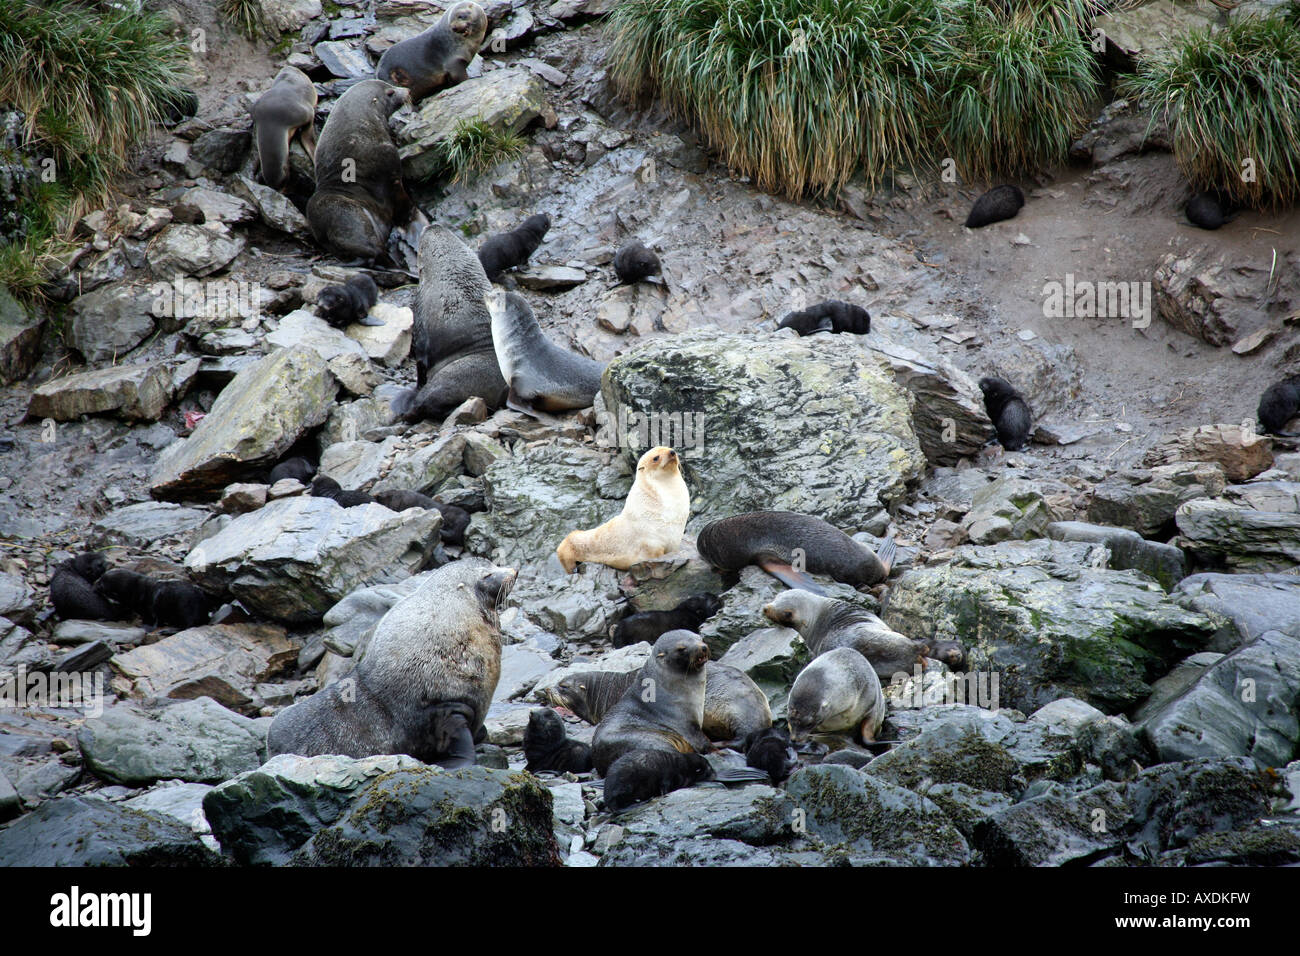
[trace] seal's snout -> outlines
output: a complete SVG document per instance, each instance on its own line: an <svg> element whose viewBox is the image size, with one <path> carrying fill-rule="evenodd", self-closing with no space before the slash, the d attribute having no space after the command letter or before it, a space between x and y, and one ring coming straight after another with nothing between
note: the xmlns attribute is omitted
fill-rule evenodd
<svg viewBox="0 0 1300 956"><path fill-rule="evenodd" d="M517 570L509 568L494 568L491 572L484 575L477 584L476 589L483 604L490 608L495 608L508 596L517 578Z"/></svg>
<svg viewBox="0 0 1300 956"><path fill-rule="evenodd" d="M692 657L693 668L697 669L704 666L710 658L710 653L707 644L701 644Z"/></svg>

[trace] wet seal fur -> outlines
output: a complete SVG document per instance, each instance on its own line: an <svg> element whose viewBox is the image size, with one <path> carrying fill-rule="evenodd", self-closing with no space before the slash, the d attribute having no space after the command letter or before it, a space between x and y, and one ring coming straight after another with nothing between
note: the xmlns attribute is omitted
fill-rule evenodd
<svg viewBox="0 0 1300 956"><path fill-rule="evenodd" d="M322 129L316 153L316 189L307 204L306 217L318 244L345 261L359 260L372 263L385 253L391 230L408 222L414 208L403 181L400 159L387 120L406 100L405 91L377 80L364 80L351 87L337 100Z"/></svg>
<svg viewBox="0 0 1300 956"><path fill-rule="evenodd" d="M848 733L867 742L873 742L884 720L886 711L882 688L876 672L866 658L851 647L837 647L818 656L799 673L791 689L787 707L792 741L800 742L817 733Z"/></svg>
<svg viewBox="0 0 1300 956"><path fill-rule="evenodd" d="M573 573L579 562L601 563L620 570L626 570L638 563L672 553L679 549L690 512L689 492L681 475L678 455L670 448L659 446L644 453L639 460L635 480L620 514L594 529L574 531L567 535L555 551L566 573Z"/></svg>
<svg viewBox="0 0 1300 956"><path fill-rule="evenodd" d="M1266 389L1262 395L1257 410L1257 416L1263 430L1267 433L1281 437L1300 437L1300 433L1283 431L1288 422L1300 414L1300 376L1289 376Z"/></svg>
<svg viewBox="0 0 1300 956"><path fill-rule="evenodd" d="M525 730L523 747L527 762L525 769L530 772L582 773L591 771L593 766L590 747L579 741L569 740L562 720L554 711L547 708L538 708L530 711L528 724Z"/></svg>
<svg viewBox="0 0 1300 956"><path fill-rule="evenodd" d="M687 598L669 611L651 611L628 614L614 626L611 636L611 642L616 649L644 641L651 644L667 631L678 629L696 631L702 623L720 611L723 605L721 600L716 594L702 593Z"/></svg>
<svg viewBox="0 0 1300 956"><path fill-rule="evenodd" d="M51 602L60 618L66 620L116 620L120 613L118 609L95 590L94 585L107 569L107 562L103 555L96 552L86 552L60 563L51 577L49 588Z"/></svg>
<svg viewBox="0 0 1300 956"><path fill-rule="evenodd" d="M519 293L498 291L488 293L485 301L490 317L491 336L501 375L509 387L509 398L514 403L550 412L586 408L593 405L606 365L554 344L542 331L528 302Z"/></svg>
<svg viewBox="0 0 1300 956"><path fill-rule="evenodd" d="M952 668L964 666L965 654L960 644L950 641L932 643L910 638L891 629L875 614L844 600L819 596L803 590L790 590L779 595L762 609L764 616L775 623L796 629L808 646L814 658L836 647L853 647L869 661L881 681L888 682L899 672L912 676L914 666L923 666L927 657L933 656Z"/></svg>
<svg viewBox="0 0 1300 956"><path fill-rule="evenodd" d="M467 77L467 67L481 47L488 27L488 19L483 9L475 2L459 2L448 8L436 24L420 34L394 44L382 54L376 69L378 79L409 90L411 103L417 104L424 98L438 91L462 83Z"/></svg>
<svg viewBox="0 0 1300 956"><path fill-rule="evenodd" d="M1014 387L1004 379L994 376L985 376L980 379L978 384L983 396L986 411L997 432L998 441L1006 451L1021 451L1028 443L1033 426L1033 417L1028 403Z"/></svg>
<svg viewBox="0 0 1300 956"><path fill-rule="evenodd" d="M379 319L370 317L369 313L378 300L378 289L373 279L363 272L348 278L345 283L327 286L317 295L317 315L333 326L340 328L355 323L367 326L381 326L385 323Z"/></svg>
<svg viewBox="0 0 1300 956"><path fill-rule="evenodd" d="M657 255L639 240L633 239L622 246L614 256L613 266L620 283L628 284L641 281L649 277L662 274L662 265Z"/></svg>
<svg viewBox="0 0 1300 956"><path fill-rule="evenodd" d="M525 264L542 242L552 223L548 214L536 214L525 219L523 223L512 230L490 236L482 244L476 253L490 282L495 282L504 271Z"/></svg>
<svg viewBox="0 0 1300 956"><path fill-rule="evenodd" d="M288 182L290 174L289 151L291 138L297 134L305 150L314 163L316 158L317 138L315 127L315 114L318 97L314 84L304 72L294 66L284 66L276 76L271 86L252 107L255 137L263 181L278 191Z"/></svg>
<svg viewBox="0 0 1300 956"><path fill-rule="evenodd" d="M134 613L146 624L187 629L207 624L211 616L212 603L207 594L195 585L185 582L155 580L145 575L123 568L115 568L104 573L95 583L95 591L124 610Z"/></svg>
<svg viewBox="0 0 1300 956"><path fill-rule="evenodd" d="M1015 217L1025 203L1023 192L1016 185L1004 184L991 189L979 197L974 204L964 225L969 228L978 228Z"/></svg>
<svg viewBox="0 0 1300 956"><path fill-rule="evenodd" d="M879 555L820 518L792 512L765 511L743 513L714 521L700 531L697 541L698 552L715 567L733 572L754 563L789 585L822 593L822 589L792 567L795 548L804 550L806 572L827 575L840 582L858 586L876 585L888 578L897 550L891 538L881 546Z"/></svg>
<svg viewBox="0 0 1300 956"><path fill-rule="evenodd" d="M485 300L492 288L477 257L451 230L433 224L420 236L420 284L415 298L411 353L417 366L417 389L393 405L394 411L408 422L427 418L440 420L470 397L481 397L491 410L504 406L508 389L499 367L493 342L492 321Z"/></svg>
<svg viewBox="0 0 1300 956"><path fill-rule="evenodd" d="M268 757L287 752L303 756L330 754L361 757L379 754L403 754L447 768L474 764L474 737L479 734L500 676L501 642L497 610L515 582L516 571L477 560L462 560L440 567L418 589L394 605L376 626L364 655L351 673L276 715L268 735Z"/></svg>
<svg viewBox="0 0 1300 956"><path fill-rule="evenodd" d="M803 310L789 312L778 322L777 329L792 328L802 337L821 332L859 334L870 333L870 316L867 310L859 306L837 300L829 300Z"/></svg>

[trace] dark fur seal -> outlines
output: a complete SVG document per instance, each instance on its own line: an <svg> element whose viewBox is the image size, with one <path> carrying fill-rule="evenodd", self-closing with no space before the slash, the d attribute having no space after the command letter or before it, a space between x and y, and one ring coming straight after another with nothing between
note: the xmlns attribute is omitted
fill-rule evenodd
<svg viewBox="0 0 1300 956"><path fill-rule="evenodd" d="M291 478L305 485L310 484L317 470L316 466L304 457L294 457L281 462L271 469L268 479L268 484L273 485L279 481Z"/></svg>
<svg viewBox="0 0 1300 956"><path fill-rule="evenodd" d="M853 647L837 647L818 656L799 673L791 689L787 706L791 737L796 742L807 740L814 733L847 733L866 742L873 742L887 713L880 681L870 663Z"/></svg>
<svg viewBox="0 0 1300 956"><path fill-rule="evenodd" d="M932 646L929 642L911 639L891 629L877 616L858 606L842 600L819 596L803 590L791 590L781 594L763 609L764 616L778 624L794 628L800 633L814 657L837 647L852 647L868 659L881 681L888 682L897 672L911 675L916 664L924 665L925 658L932 655L954 669L964 665L965 655L961 645L954 641L937 642Z"/></svg>
<svg viewBox="0 0 1300 956"><path fill-rule="evenodd" d="M335 479L324 475L317 475L312 481L309 491L312 496L328 498L347 508L376 502L369 494L358 490L344 490Z"/></svg>
<svg viewBox="0 0 1300 956"><path fill-rule="evenodd" d="M1237 213L1232 212L1232 203L1225 195L1214 191L1196 192L1185 205L1185 213L1189 221L1197 227L1208 230L1215 230L1236 218Z"/></svg>
<svg viewBox="0 0 1300 956"><path fill-rule="evenodd" d="M306 215L316 242L344 261L374 262L385 253L390 232L410 219L414 207L403 182L400 159L388 125L388 118L406 101L405 91L377 80L364 80L353 86L338 99L321 132L316 157L316 189L308 203Z"/></svg>
<svg viewBox="0 0 1300 956"><path fill-rule="evenodd" d="M107 562L103 555L95 552L86 552L63 562L58 566L51 577L49 588L51 602L60 618L66 620L116 620L120 615L119 610L96 591L94 585L107 570Z"/></svg>
<svg viewBox="0 0 1300 956"><path fill-rule="evenodd" d="M964 225L970 228L978 228L1015 217L1026 202L1022 191L1016 185L1001 185L989 190L976 200Z"/></svg>
<svg viewBox="0 0 1300 956"><path fill-rule="evenodd" d="M995 376L987 376L980 379L978 384L983 394L986 411L996 430L999 442L1006 451L1019 451L1027 445L1033 425L1032 413L1027 402L1008 381Z"/></svg>
<svg viewBox="0 0 1300 956"><path fill-rule="evenodd" d="M671 610L634 613L625 617L614 626L611 636L613 647L620 648L640 642L652 643L669 630L682 629L696 631L701 624L721 609L722 603L718 595L704 593L688 597Z"/></svg>
<svg viewBox="0 0 1300 956"><path fill-rule="evenodd" d="M543 333L528 302L519 293L495 291L487 296L492 338L501 375L508 384L510 401L524 406L552 412L590 407L599 391L605 365L555 344Z"/></svg>
<svg viewBox="0 0 1300 956"><path fill-rule="evenodd" d="M206 593L196 586L187 582L157 581L143 574L122 568L115 568L104 573L95 584L96 592L120 608L137 616L146 624L186 629L208 624L212 609L211 602Z"/></svg>
<svg viewBox="0 0 1300 956"><path fill-rule="evenodd" d="M584 773L592 770L591 747L581 742L568 739L563 722L555 712L547 708L538 708L530 712L528 725L525 730L523 747L527 760L526 770L533 773L542 771Z"/></svg>
<svg viewBox="0 0 1300 956"><path fill-rule="evenodd" d="M394 411L406 420L441 419L470 397L480 396L491 409L503 406L508 390L497 362L486 298L492 288L477 257L452 231L434 224L424 231L420 241L420 281L413 308L412 354L417 368L417 390L394 406Z"/></svg>
<svg viewBox="0 0 1300 956"><path fill-rule="evenodd" d="M310 78L297 67L286 66L279 71L270 89L259 98L252 108L255 135L263 181L271 188L280 189L288 182L290 173L289 152L291 138L297 134L309 157L315 162L317 143L315 124L317 92Z"/></svg>
<svg viewBox="0 0 1300 956"><path fill-rule="evenodd" d="M773 783L779 783L787 778L798 764L798 758L788 734L784 729L777 727L771 727L749 733L743 744L747 766L764 771Z"/></svg>
<svg viewBox="0 0 1300 956"><path fill-rule="evenodd" d="M1300 437L1300 433L1282 431L1288 422L1300 413L1300 376L1291 376L1270 386L1263 394L1258 405L1257 416L1263 430L1267 433L1283 437Z"/></svg>
<svg viewBox="0 0 1300 956"><path fill-rule="evenodd" d="M876 584L887 580L897 549L891 538L882 545L879 555L821 519L797 513L764 511L744 513L712 522L700 531L697 541L699 553L714 566L724 570L736 571L749 564L756 564L790 586L821 592L820 588L791 566L795 549L803 549L805 569L810 573L828 575L837 581L857 586Z"/></svg>
<svg viewBox="0 0 1300 956"><path fill-rule="evenodd" d="M605 780L603 800L607 811L618 813L637 803L716 778L709 761L699 754L657 750L635 750L620 756L609 768Z"/></svg>
<svg viewBox="0 0 1300 956"><path fill-rule="evenodd" d="M327 286L317 295L317 315L333 326L341 328L353 323L369 326L379 326L384 324L382 320L370 317L369 313L378 300L378 289L373 279L364 273L359 273L348 278L344 284Z"/></svg>
<svg viewBox="0 0 1300 956"><path fill-rule="evenodd" d="M440 90L463 82L467 77L467 67L479 50L486 35L488 20L484 10L475 2L459 2L448 8L436 24L419 35L396 43L382 54L376 70L377 79L409 89L412 104L417 104L424 98Z"/></svg>
<svg viewBox="0 0 1300 956"><path fill-rule="evenodd" d="M457 506L445 504L418 492L407 490L389 490L380 492L373 496L373 500L393 511L400 512L412 507L437 510L442 517L440 537L445 544L463 544L465 532L471 519L468 512Z"/></svg>
<svg viewBox="0 0 1300 956"><path fill-rule="evenodd" d="M350 675L287 708L274 718L268 736L268 755L292 753L304 756L335 754L358 757L380 754L404 754L446 767L468 766L474 762L474 738L480 730L500 676L501 638L496 611L512 587L517 572L476 560L461 560L439 568L418 589L394 605L377 624L365 654Z"/></svg>
<svg viewBox="0 0 1300 956"><path fill-rule="evenodd" d="M523 265L538 248L551 224L550 216L543 214L537 214L529 217L515 229L488 237L479 248L477 254L489 281L495 282L505 270Z"/></svg>
<svg viewBox="0 0 1300 956"><path fill-rule="evenodd" d="M803 310L787 313L778 324L778 328L792 328L802 337L820 332L865 334L870 332L870 315L865 308L837 300L829 300Z"/></svg>
<svg viewBox="0 0 1300 956"><path fill-rule="evenodd" d="M613 260L613 266L620 282L626 284L638 282L649 277L662 274L662 265L657 255L640 241L634 239L621 246Z"/></svg>
<svg viewBox="0 0 1300 956"><path fill-rule="evenodd" d="M547 690L547 700L553 705L565 707L590 724L599 724L605 715L629 688L638 675L638 670L624 672L602 671L586 671L569 675Z"/></svg>

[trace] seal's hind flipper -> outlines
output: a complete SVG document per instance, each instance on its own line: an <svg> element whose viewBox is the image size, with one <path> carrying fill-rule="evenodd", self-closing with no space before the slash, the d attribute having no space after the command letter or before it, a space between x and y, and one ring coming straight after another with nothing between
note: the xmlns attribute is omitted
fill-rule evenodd
<svg viewBox="0 0 1300 956"><path fill-rule="evenodd" d="M771 783L771 778L767 772L756 768L744 767L724 767L714 771L713 781L727 783L745 783L754 782Z"/></svg>
<svg viewBox="0 0 1300 956"><path fill-rule="evenodd" d="M882 544L877 552L877 556L884 568L885 572L884 578L887 579L897 559L897 546L894 539L891 535Z"/></svg>
<svg viewBox="0 0 1300 956"><path fill-rule="evenodd" d="M760 559L757 563L767 572L791 588L796 589L803 589L820 596L827 596L827 592L803 573L796 570L788 564L770 559Z"/></svg>

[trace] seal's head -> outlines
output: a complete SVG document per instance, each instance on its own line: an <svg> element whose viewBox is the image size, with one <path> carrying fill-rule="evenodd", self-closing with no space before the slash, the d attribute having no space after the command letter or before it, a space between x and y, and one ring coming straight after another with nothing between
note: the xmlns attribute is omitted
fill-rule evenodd
<svg viewBox="0 0 1300 956"><path fill-rule="evenodd" d="M996 401L1000 403L1007 401L1015 395L1015 391L1012 385L1004 379L996 376L986 376L979 379L978 385L986 401Z"/></svg>
<svg viewBox="0 0 1300 956"><path fill-rule="evenodd" d="M487 14L479 4L467 1L458 3L447 10L446 23L450 30L472 42L477 47L481 45L486 33L488 22Z"/></svg>
<svg viewBox="0 0 1300 956"><path fill-rule="evenodd" d="M796 629L801 631L811 623L816 613L817 596L801 589L791 589L783 593L763 608L763 615L776 624Z"/></svg>
<svg viewBox="0 0 1300 956"><path fill-rule="evenodd" d="M680 472L680 459L676 452L671 448L664 446L659 446L649 450L642 455L638 462L637 473L652 479L675 475Z"/></svg>
<svg viewBox="0 0 1300 956"><path fill-rule="evenodd" d="M700 636L691 631L679 629L667 632L658 638L652 651L655 661L659 666L675 672L691 674L698 672L703 668L709 659L709 648Z"/></svg>
<svg viewBox="0 0 1300 956"><path fill-rule="evenodd" d="M679 605L678 610L684 610L698 617L701 621L706 620L716 614L721 610L723 603L718 595L706 592L689 597Z"/></svg>
<svg viewBox="0 0 1300 956"><path fill-rule="evenodd" d="M565 742L566 734L562 720L554 711L548 708L534 708L529 715L529 720L524 737L526 750L535 748L544 751L552 750Z"/></svg>

